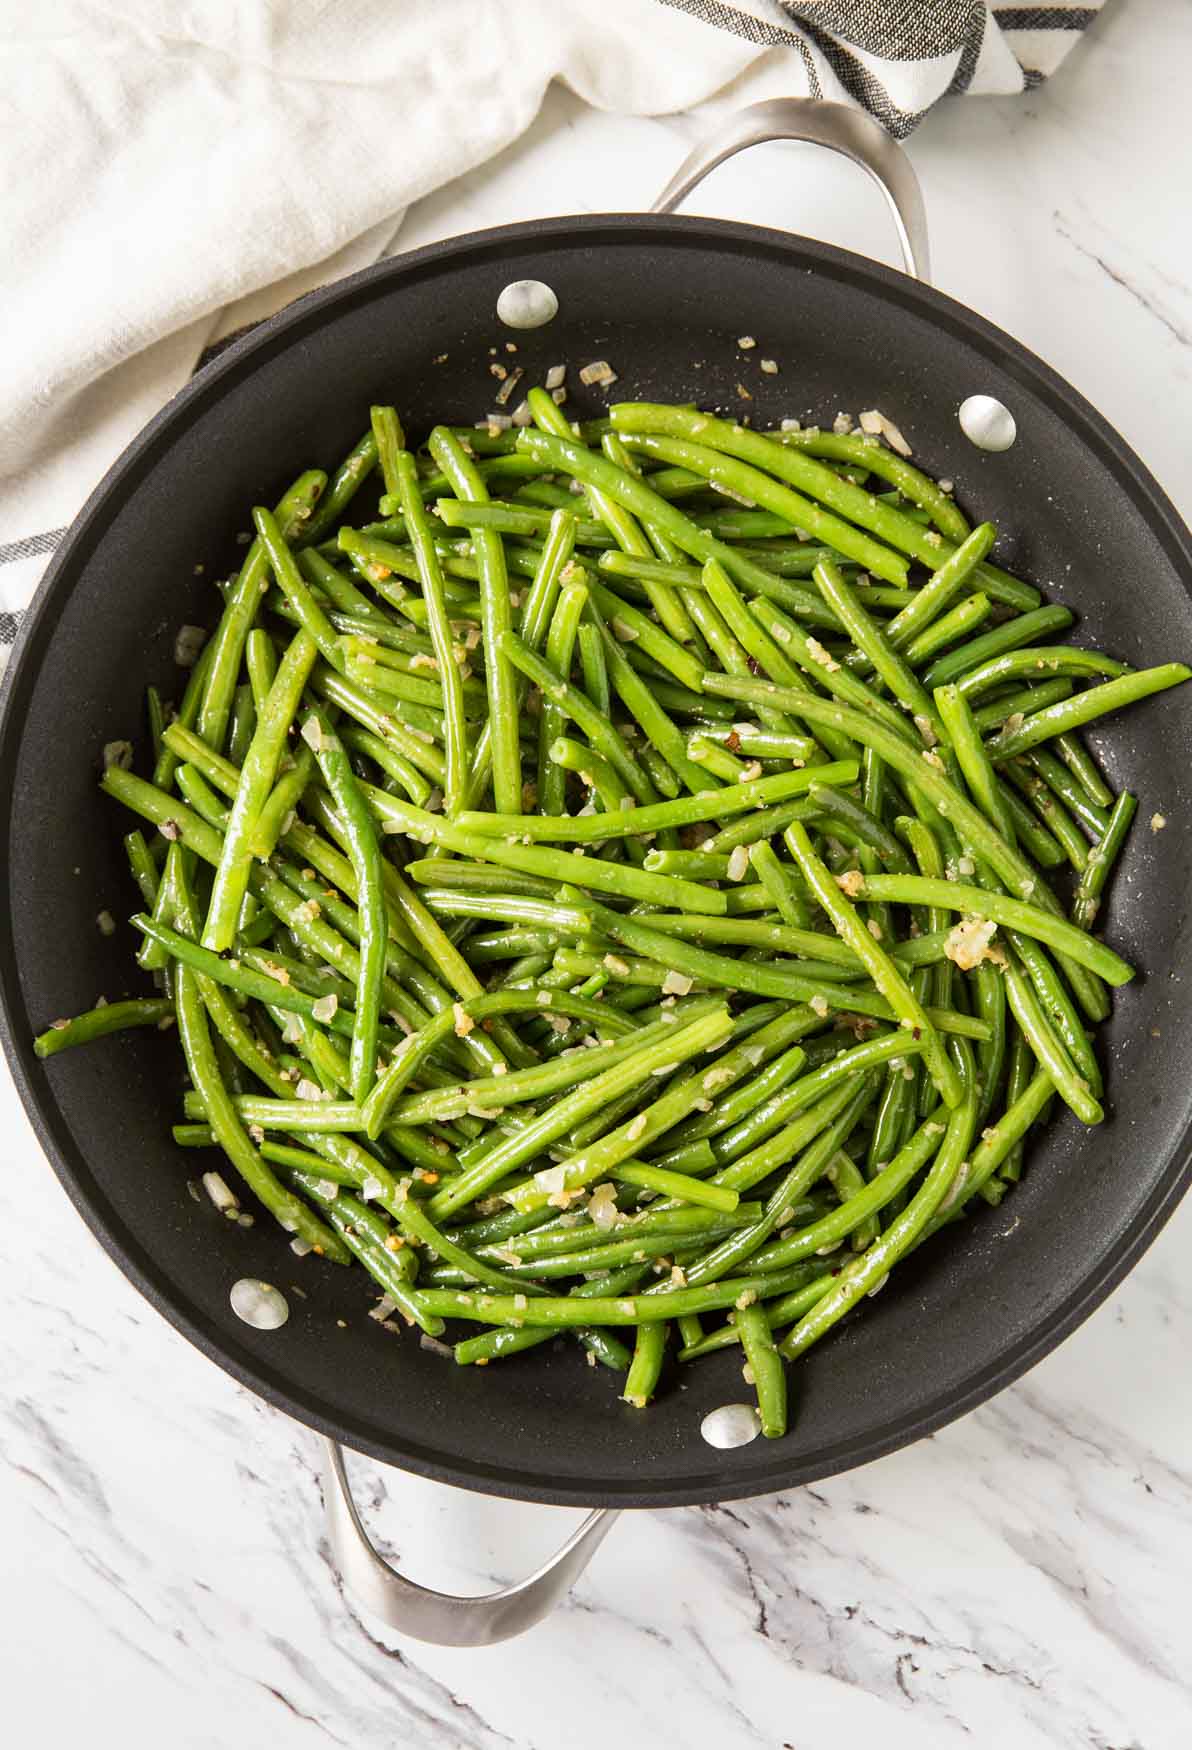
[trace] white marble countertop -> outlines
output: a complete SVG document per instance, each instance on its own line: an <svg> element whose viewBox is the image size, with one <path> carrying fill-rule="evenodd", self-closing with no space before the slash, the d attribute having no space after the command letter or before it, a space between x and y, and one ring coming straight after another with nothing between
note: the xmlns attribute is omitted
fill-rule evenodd
<svg viewBox="0 0 1192 1750"><path fill-rule="evenodd" d="M1192 1243L1192 1208L1185 1208L1112 1300L1025 1381L930 1441L819 1486L734 1506L636 1516L619 1524L566 1608L527 1640L487 1652L439 1651L398 1640L337 1592L324 1545L314 1439L214 1370L143 1303L88 1237L42 1159L6 1075L0 1071L0 1298L5 1336L0 1388L0 1678L7 1742L191 1749L244 1745L549 1749L715 1743L719 1750L846 1750L875 1733L892 1750L995 1744L1014 1750L1175 1750L1192 1742L1185 1577L1192 1564L1192 1404L1186 1386L1192 1303L1183 1249ZM1026 99L955 102L932 117L910 144L931 215L937 283L1020 337L1082 389L1147 459L1185 513L1192 509L1192 449L1186 435L1192 356L1192 232L1188 225L1187 67L1192 63L1192 14L1163 0L1115 0L1051 85ZM707 118L644 121L589 113L555 91L526 139L497 162L413 209L400 245L553 211L645 206ZM492 1586L546 1553L575 1515L484 1501L361 1465L362 1493L415 1578L462 1590ZM770 147L721 170L698 199L701 210L799 229L891 258L881 200L855 171L794 147ZM783 90L773 65L739 99Z"/></svg>

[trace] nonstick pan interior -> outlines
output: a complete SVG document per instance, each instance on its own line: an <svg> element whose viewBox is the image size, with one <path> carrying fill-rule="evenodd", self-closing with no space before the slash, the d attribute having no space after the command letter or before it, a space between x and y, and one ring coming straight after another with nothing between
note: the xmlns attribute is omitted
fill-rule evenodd
<svg viewBox="0 0 1192 1750"><path fill-rule="evenodd" d="M370 402L393 399L413 433L440 419L472 422L492 404L491 348L534 380L551 363L607 358L620 378L611 395L716 403L762 422L878 406L901 426L927 470L954 479L959 502L1005 531L995 557L1079 612L1077 636L1138 664L1192 655L1187 534L1147 473L1079 397L1012 341L942 297L858 258L809 241L700 219L596 218L517 227L425 250L306 300L218 361L149 428L97 493L50 569L8 687L0 785L10 884L0 936L0 976L15 1072L53 1165L92 1229L152 1301L215 1361L292 1414L386 1460L463 1485L543 1501L659 1505L746 1495L796 1483L872 1458L936 1427L1013 1378L1071 1328L1123 1273L1183 1190L1189 1141L1188 889L1192 688L1150 702L1091 737L1113 783L1140 793L1140 814L1103 920L1107 936L1148 974L1119 995L1107 1030L1109 1123L1089 1132L1064 1115L1031 1150L1025 1179L1010 1197L920 1251L864 1313L798 1366L792 1434L720 1454L700 1439L699 1420L712 1406L749 1396L732 1351L680 1372L646 1414L619 1403L615 1378L563 1344L485 1370L461 1369L365 1317L373 1296L365 1276L293 1257L270 1222L235 1229L186 1191L200 1164L169 1141L181 1083L176 1043L141 1033L39 1064L28 1037L52 1018L131 990L132 931L105 940L94 921L104 907L123 920L135 908L119 842L127 824L95 788L101 745L141 724L145 682L178 692L171 650L180 623L215 619L214 580L236 565L250 505L272 500L303 465L332 466L365 427ZM1000 397L1018 418L1018 443L1001 456L975 451L957 428L957 404L976 391ZM253 1333L230 1313L228 1286L245 1273L275 1281L289 1293L292 1318L281 1332ZM546 330L512 336L494 316L501 286L527 276L554 286L561 312ZM574 390L568 412L594 413L602 402ZM777 377L758 372L760 356L779 361Z"/></svg>

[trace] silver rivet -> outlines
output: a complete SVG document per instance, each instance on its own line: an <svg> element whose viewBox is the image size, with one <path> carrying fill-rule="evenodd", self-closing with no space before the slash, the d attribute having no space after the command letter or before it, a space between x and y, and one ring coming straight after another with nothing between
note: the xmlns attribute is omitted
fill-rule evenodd
<svg viewBox="0 0 1192 1750"><path fill-rule="evenodd" d="M559 308L558 299L551 287L538 280L520 280L511 283L502 290L497 301L497 315L504 324L517 330L527 330L544 326L554 318Z"/></svg>
<svg viewBox="0 0 1192 1750"><path fill-rule="evenodd" d="M232 1309L241 1320L258 1330L274 1330L285 1324L290 1313L286 1299L276 1287L259 1279L241 1278L233 1284L229 1296Z"/></svg>
<svg viewBox="0 0 1192 1750"><path fill-rule="evenodd" d="M1007 407L992 396L979 394L968 397L959 407L959 423L965 435L976 447L991 452L1004 452L1014 444L1017 434L1016 421Z"/></svg>
<svg viewBox="0 0 1192 1750"><path fill-rule="evenodd" d="M749 1404L735 1403L721 1406L705 1416L701 1424L701 1435L707 1443L719 1449L730 1449L748 1444L759 1434L761 1425L757 1410Z"/></svg>

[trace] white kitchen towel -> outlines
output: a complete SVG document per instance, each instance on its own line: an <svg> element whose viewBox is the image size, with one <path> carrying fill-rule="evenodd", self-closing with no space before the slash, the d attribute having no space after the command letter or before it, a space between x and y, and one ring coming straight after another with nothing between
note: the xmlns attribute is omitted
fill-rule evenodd
<svg viewBox="0 0 1192 1750"><path fill-rule="evenodd" d="M970 0L841 0L799 4L794 0L611 0L401 0L41 0L36 9L0 0L1 233L5 247L0 314L0 664L48 556L88 493L136 431L184 383L213 341L279 308L299 294L392 252L407 205L497 154L528 127L555 78L595 107L635 114L677 113L750 73L738 95L810 94L864 103L895 133L903 133L948 91L1020 91L1048 73L1097 7L990 8Z"/></svg>

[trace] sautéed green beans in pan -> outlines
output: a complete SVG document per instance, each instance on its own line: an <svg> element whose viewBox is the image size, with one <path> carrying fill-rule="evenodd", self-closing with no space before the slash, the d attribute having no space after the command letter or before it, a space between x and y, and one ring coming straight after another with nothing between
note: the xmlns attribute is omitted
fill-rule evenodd
<svg viewBox="0 0 1192 1750"><path fill-rule="evenodd" d="M1134 970L1094 928L1138 799L1112 790L1079 737L1082 727L1189 678L1178 662L1141 670L1059 640L1074 617L989 561L996 534L877 436L752 430L691 408L630 403L581 426L536 388L516 429L437 427L416 452L387 406L334 474L303 473L274 508L253 508L254 535L210 638L179 634L191 679L172 713L151 693L149 755L135 772L127 742L107 748L102 788L137 821L126 838L141 993L51 1025L36 1042L43 1057L128 1027L174 1029L188 1077L173 1137L196 1156L211 1201L242 1222L245 1193L281 1225L294 1251L369 1273L381 1294L373 1314L476 1367L563 1336L623 1379L623 1397L645 1407L668 1367L735 1344L767 1437L788 1429L788 1368L928 1237L1012 1190L1030 1130L1063 1104L1084 1125L1106 1116L1095 1029Z"/></svg>

